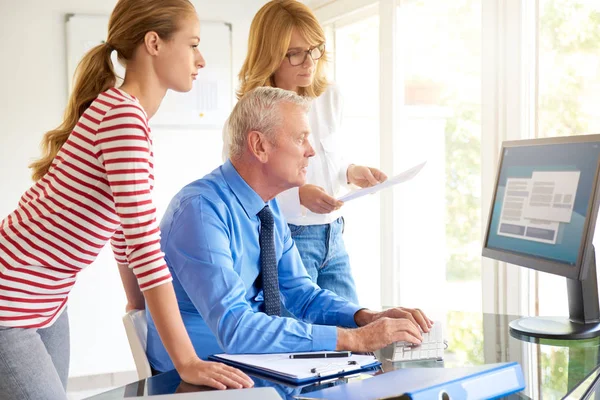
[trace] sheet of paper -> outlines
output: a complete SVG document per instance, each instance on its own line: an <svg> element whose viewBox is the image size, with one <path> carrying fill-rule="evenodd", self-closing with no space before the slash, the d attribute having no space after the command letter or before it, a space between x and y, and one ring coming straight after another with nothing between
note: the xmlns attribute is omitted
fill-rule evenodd
<svg viewBox="0 0 600 400"><path fill-rule="evenodd" d="M559 227L559 222L526 218L524 211L529 203L533 190L533 179L527 178L508 178L505 190L500 219L498 226L498 235L551 244L555 244Z"/></svg>
<svg viewBox="0 0 600 400"><path fill-rule="evenodd" d="M415 177L419 173L426 163L427 162L422 163L417 165L379 184L370 187L358 189L350 192L338 198L338 200L345 202L370 194L375 193L381 190L392 186L398 184L405 182Z"/></svg>
<svg viewBox="0 0 600 400"><path fill-rule="evenodd" d="M301 353L279 353L275 354L239 354L235 355L227 354L218 354L215 356L258 368L265 371L287 376L293 378L303 379L318 376L325 376L338 374L342 371L346 372L360 369L365 366L375 363L377 360L373 355L351 355L350 357L330 358L298 359L290 359L289 354L303 354ZM315 372L312 372L313 368L317 368Z"/></svg>

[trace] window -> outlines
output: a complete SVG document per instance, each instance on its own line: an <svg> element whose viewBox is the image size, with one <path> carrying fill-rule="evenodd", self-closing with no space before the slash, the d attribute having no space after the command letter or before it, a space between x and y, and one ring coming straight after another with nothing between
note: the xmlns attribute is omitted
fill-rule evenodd
<svg viewBox="0 0 600 400"><path fill-rule="evenodd" d="M600 31L600 3L596 0L539 0L538 47L538 137L544 137L600 133ZM568 315L568 308L565 278L543 273L538 275L538 314L543 315Z"/></svg>
<svg viewBox="0 0 600 400"><path fill-rule="evenodd" d="M397 70L399 84L396 93L404 101L398 101L400 117L395 131L394 160L396 173L420 160L428 160L425 169L412 181L395 189L395 205L398 218L394 228L399 234L397 246L401 304L435 310L440 307L439 300L444 299L443 308L450 310L481 310L481 217L481 24L481 0L450 2L443 0L402 0L397 7Z"/></svg>
<svg viewBox="0 0 600 400"><path fill-rule="evenodd" d="M457 3L443 0L397 0L391 3L360 1L353 10L348 10L348 2L341 0L317 7L317 14L325 24L328 35L328 49L332 51L334 78L345 92L344 134L349 138L345 143L349 161L376 166L384 160L383 155L392 148L394 161L382 167L391 176L425 159L428 164L417 178L394 189L392 202L386 203L379 194L344 205L347 225L345 237L361 302L369 307L397 305L417 306L426 310L440 307L438 298L445 298L444 308L458 310L481 310L480 238L481 182L481 0L464 0ZM391 91L396 105L394 122L380 120L380 102ZM380 62L390 43L396 43L392 72ZM386 234L390 234L394 241L386 251L380 247ZM382 268L389 282L382 280ZM388 231L390 215L394 219ZM394 143L387 148L381 143ZM394 129L381 129L388 125Z"/></svg>
<svg viewBox="0 0 600 400"><path fill-rule="evenodd" d="M345 156L347 161L357 164L378 167L379 162L379 18L371 10L354 17L337 21L329 30L333 32L332 45L328 44L333 57L334 80L340 86L344 99L343 127ZM357 287L357 292L360 304L370 308L378 309L382 306L379 293L380 279L380 208L378 196L369 196L349 202L343 208L346 225L344 235L345 244L349 254L353 273Z"/></svg>

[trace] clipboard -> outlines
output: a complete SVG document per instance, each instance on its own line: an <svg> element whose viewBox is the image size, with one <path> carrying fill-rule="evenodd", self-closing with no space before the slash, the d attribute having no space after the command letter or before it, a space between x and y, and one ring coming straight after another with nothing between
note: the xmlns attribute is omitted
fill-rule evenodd
<svg viewBox="0 0 600 400"><path fill-rule="evenodd" d="M275 354L220 354L209 356L208 360L221 362L263 377L294 385L302 385L375 369L381 365L373 354L364 355L353 354L349 357L339 358L290 359L290 354L311 354L309 353L277 353Z"/></svg>

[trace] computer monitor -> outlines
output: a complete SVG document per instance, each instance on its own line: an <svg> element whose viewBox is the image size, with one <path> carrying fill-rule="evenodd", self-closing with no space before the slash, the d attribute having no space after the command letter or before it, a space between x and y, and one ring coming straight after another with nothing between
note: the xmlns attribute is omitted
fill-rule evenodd
<svg viewBox="0 0 600 400"><path fill-rule="evenodd" d="M569 317L534 317L522 318L511 322L510 329L514 336L554 339L581 339L600 336L600 317L594 247L592 243L598 210L599 197L600 135L582 135L577 136L511 141L503 142L482 254L486 257L548 273L566 277L569 308Z"/></svg>

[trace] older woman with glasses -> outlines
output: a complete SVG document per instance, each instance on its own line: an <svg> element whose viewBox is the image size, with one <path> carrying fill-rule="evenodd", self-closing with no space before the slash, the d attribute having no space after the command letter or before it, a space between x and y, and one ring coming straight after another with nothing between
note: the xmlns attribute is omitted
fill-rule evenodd
<svg viewBox="0 0 600 400"><path fill-rule="evenodd" d="M325 72L327 56L325 49L325 35L315 16L307 6L295 0L273 0L264 5L253 19L250 30L247 56L239 74L240 82L238 98L256 87L269 86L290 90L313 99L309 115L313 145L316 154L308 166L305 185L284 192L278 196L278 201L288 222L292 235L309 275L322 288L328 289L358 305L356 289L343 239L344 221L339 211L343 204L335 198L342 188L352 184L362 187L372 186L387 179L386 175L377 169L345 163L339 144L341 134L342 100L338 87L326 81ZM223 133L224 145L224 158L228 158L231 145L226 128Z"/></svg>

